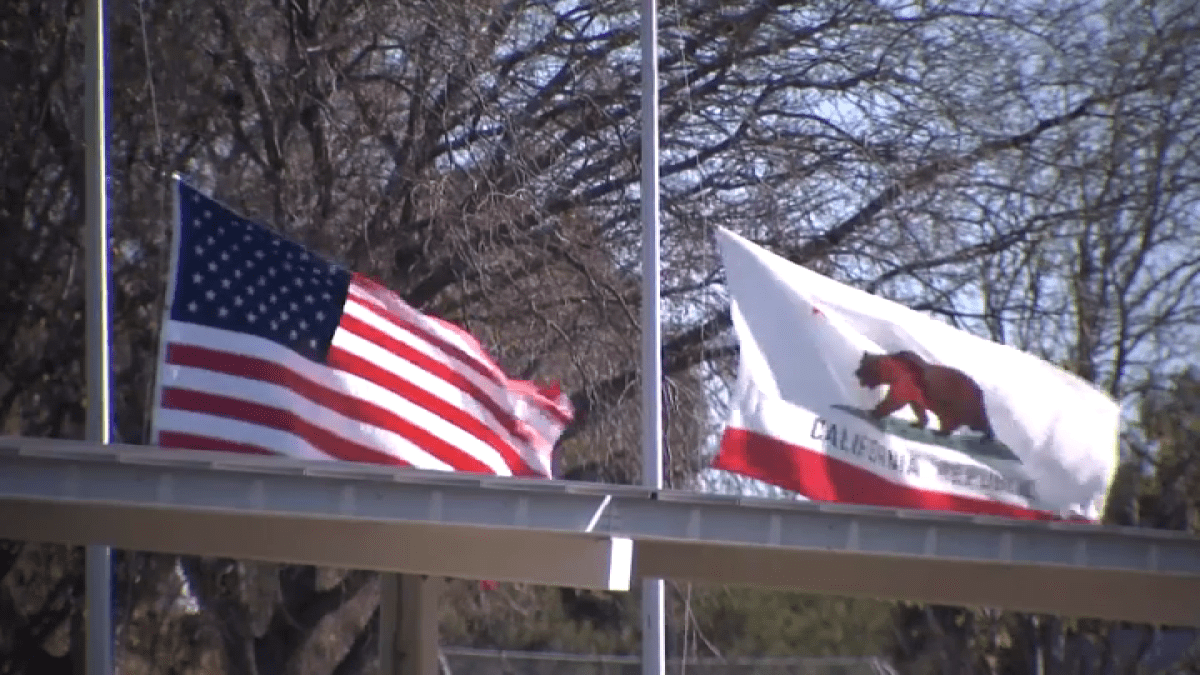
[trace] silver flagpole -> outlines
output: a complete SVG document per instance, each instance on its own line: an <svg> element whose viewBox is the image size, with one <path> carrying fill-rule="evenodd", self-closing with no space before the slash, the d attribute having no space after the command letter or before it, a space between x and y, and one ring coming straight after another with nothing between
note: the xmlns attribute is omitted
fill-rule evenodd
<svg viewBox="0 0 1200 675"><path fill-rule="evenodd" d="M662 385L660 287L659 164L658 141L658 72L657 53L658 41L656 0L642 0L641 9L642 118L641 209L643 224L642 257L643 282L642 303L642 348L643 472L645 485L656 490L663 487L662 454ZM663 579L644 579L642 590L642 671L643 675L665 675L665 617L664 584Z"/></svg>
<svg viewBox="0 0 1200 675"><path fill-rule="evenodd" d="M85 212L86 286L87 440L105 444L110 442L108 268L108 239L106 185L106 123L105 112L106 92L103 0L87 0L85 14L86 67L85 80L85 159L86 163ZM111 552L109 546L89 545L86 551L86 675L111 675L113 671L113 647L111 589Z"/></svg>

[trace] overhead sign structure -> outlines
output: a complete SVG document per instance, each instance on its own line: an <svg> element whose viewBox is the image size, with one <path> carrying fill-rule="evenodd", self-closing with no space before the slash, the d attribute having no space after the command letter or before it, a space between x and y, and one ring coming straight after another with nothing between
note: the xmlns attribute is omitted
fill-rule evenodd
<svg viewBox="0 0 1200 675"><path fill-rule="evenodd" d="M368 464L338 463L23 438L0 438L0 537L76 544L101 543L136 550L208 555L611 590L628 590L632 578L663 578L794 589L817 593L864 596L1200 627L1200 538L1177 532L761 499L752 499L623 486L393 469Z"/></svg>

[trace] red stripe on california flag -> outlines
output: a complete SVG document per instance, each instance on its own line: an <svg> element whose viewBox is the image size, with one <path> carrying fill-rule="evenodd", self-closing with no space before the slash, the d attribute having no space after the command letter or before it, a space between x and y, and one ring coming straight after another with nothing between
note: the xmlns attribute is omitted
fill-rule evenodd
<svg viewBox="0 0 1200 675"><path fill-rule="evenodd" d="M261 446L245 443L240 443L212 437L180 432L161 431L158 436L158 445L165 448L207 450L271 456L277 456L275 452Z"/></svg>
<svg viewBox="0 0 1200 675"><path fill-rule="evenodd" d="M494 474L492 469L472 455L387 410L364 400L328 388L313 382L276 362L189 345L171 344L166 362L176 365L195 367L252 379L284 387L318 404L353 420L396 433L457 470ZM265 417L277 421L263 425L283 430L296 431L320 449L343 459L352 459L346 453L356 454L389 458L387 463L395 464L399 461L395 456L347 440L330 431L303 421L302 427L294 427L278 415L279 409L233 398L220 397L224 401L234 401L235 406L257 407ZM250 422L263 423L252 413L227 409L223 415ZM304 429L319 429L322 433L310 436ZM287 420L301 419L287 411ZM198 408L192 412L210 412ZM362 459L358 461L379 461L371 459ZM165 402L163 407L172 407Z"/></svg>
<svg viewBox="0 0 1200 675"><path fill-rule="evenodd" d="M820 452L747 430L730 427L725 430L713 467L742 474L758 480L800 493L813 500L887 507L935 510L1038 520L1065 520L1057 514L992 501L909 487L889 481L871 472Z"/></svg>
<svg viewBox="0 0 1200 675"><path fill-rule="evenodd" d="M377 297L376 293L391 293L386 288L361 275L355 275L351 285L351 297L346 302L355 301L360 306L387 321L414 334L418 338L430 344L490 380L503 390L513 390L513 382L507 379L503 372L486 354L473 335L452 323L427 315L421 315L460 336L478 349L478 353L470 353L455 344L390 310L382 300ZM545 392L539 388L536 396L528 399L564 427L572 422L571 416L552 400L537 400L546 397ZM343 316L342 327L353 317Z"/></svg>
<svg viewBox="0 0 1200 675"><path fill-rule="evenodd" d="M514 448L492 429L469 413L441 399L420 386L341 347L333 346L328 353L327 362L330 366L369 381L435 414L496 450L513 474L530 476L541 475L530 467ZM444 457L443 459L458 469L458 464Z"/></svg>
<svg viewBox="0 0 1200 675"><path fill-rule="evenodd" d="M493 398L452 367L431 357L392 337L375 327L350 315L344 315L340 327L366 340L411 363L418 368L462 391L488 410L501 426L518 439L531 443L549 444L548 440L535 432L529 425L495 402ZM398 382L402 380L389 373L388 379ZM390 389L390 384L375 382ZM334 348L329 353L333 359Z"/></svg>

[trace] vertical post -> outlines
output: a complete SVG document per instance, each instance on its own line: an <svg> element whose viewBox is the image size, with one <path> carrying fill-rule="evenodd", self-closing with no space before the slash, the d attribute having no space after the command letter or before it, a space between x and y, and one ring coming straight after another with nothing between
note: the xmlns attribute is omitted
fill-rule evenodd
<svg viewBox="0 0 1200 675"><path fill-rule="evenodd" d="M109 381L108 242L106 180L106 120L105 37L103 0L87 0L85 12L86 71L85 76L85 145L86 178L85 193L85 252L86 349L87 440L102 444L109 444ZM109 546L89 545L86 551L86 675L110 675L113 671L113 638L111 620L111 552Z"/></svg>
<svg viewBox="0 0 1200 675"><path fill-rule="evenodd" d="M400 589L400 574L386 572L381 574L381 583L378 645L379 653L379 675L396 675L398 659L397 654L399 647L396 639L399 622L399 614L401 610Z"/></svg>
<svg viewBox="0 0 1200 675"><path fill-rule="evenodd" d="M1031 671L1037 675L1046 675L1046 660L1044 650L1043 635L1040 622L1037 616L1031 616L1029 620L1032 648L1032 666Z"/></svg>
<svg viewBox="0 0 1200 675"><path fill-rule="evenodd" d="M385 573L382 579L379 638L381 675L439 675L438 603L443 582L443 578L418 575Z"/></svg>
<svg viewBox="0 0 1200 675"><path fill-rule="evenodd" d="M659 201L658 106L658 41L656 0L642 0L641 11L642 117L641 156L641 212L643 223L642 254L643 287L642 294L642 440L644 485L656 490L662 488L662 366L661 357ZM662 579L644 579L642 589L642 675L665 675L665 616L664 583Z"/></svg>

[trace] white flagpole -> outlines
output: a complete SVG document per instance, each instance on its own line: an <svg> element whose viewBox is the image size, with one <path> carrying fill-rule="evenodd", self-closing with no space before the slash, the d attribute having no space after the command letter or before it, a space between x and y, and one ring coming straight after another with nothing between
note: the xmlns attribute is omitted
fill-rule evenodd
<svg viewBox="0 0 1200 675"><path fill-rule="evenodd" d="M662 365L661 358L659 198L657 19L656 0L642 0L641 9L642 118L641 211L643 222L642 259L643 281L641 324L642 340L643 479L646 486L656 490L663 487L662 456ZM665 617L664 584L663 579L644 579L642 590L642 675L665 675Z"/></svg>
<svg viewBox="0 0 1200 675"><path fill-rule="evenodd" d="M106 92L103 0L87 0L85 12L86 69L85 76L85 156L86 165L85 248L86 342L87 440L104 444L110 443L109 423L110 419L109 383L108 240L106 186L106 123L105 114ZM111 620L111 550L107 545L89 545L86 550L86 675L111 675L113 671L113 638Z"/></svg>

